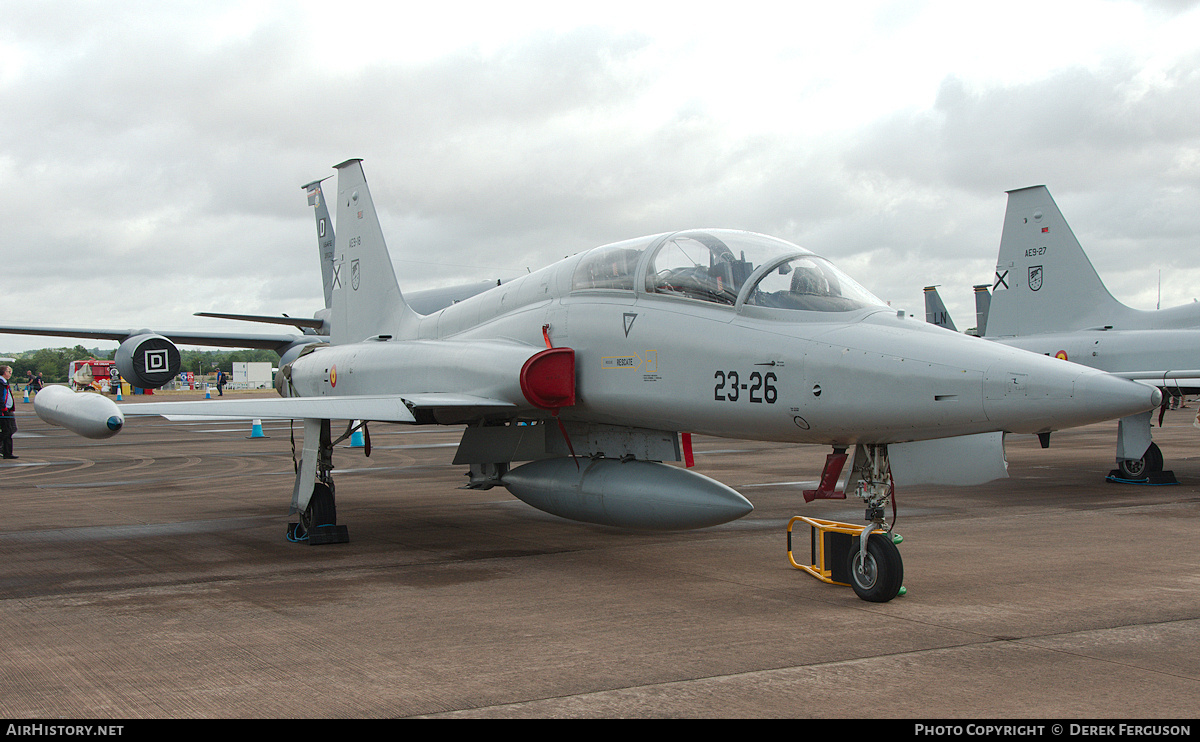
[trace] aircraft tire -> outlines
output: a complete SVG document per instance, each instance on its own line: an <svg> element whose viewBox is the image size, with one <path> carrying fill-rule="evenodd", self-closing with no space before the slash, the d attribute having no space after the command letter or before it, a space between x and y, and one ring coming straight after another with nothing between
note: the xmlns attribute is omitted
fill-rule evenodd
<svg viewBox="0 0 1200 742"><path fill-rule="evenodd" d="M855 593L863 600L878 603L887 602L897 596L903 585L903 563L898 549L888 536L874 534L869 537L863 571L859 571L858 558L858 538L855 539L855 545L848 557L848 570L851 576L851 585Z"/></svg>
<svg viewBox="0 0 1200 742"><path fill-rule="evenodd" d="M1122 478L1136 480L1145 478L1151 474L1163 471L1164 461L1161 451L1157 445L1152 442L1141 459L1133 460L1118 460L1118 469Z"/></svg>

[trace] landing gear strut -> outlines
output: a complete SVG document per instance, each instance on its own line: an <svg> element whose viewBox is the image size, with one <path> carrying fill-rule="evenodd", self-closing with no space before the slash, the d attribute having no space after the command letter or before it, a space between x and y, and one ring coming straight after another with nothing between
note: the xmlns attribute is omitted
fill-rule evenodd
<svg viewBox="0 0 1200 742"><path fill-rule="evenodd" d="M903 563L896 545L903 539L891 532L894 524L894 489L886 445L859 444L856 448L853 466L846 483L846 492L851 490L864 501L867 526L862 526L797 516L788 523L788 554L792 565L825 582L850 585L861 599L871 602L886 602L905 592L903 585ZM835 491L834 487L847 458L844 448L838 448L827 459L818 490L804 491L805 500L845 498L845 491ZM812 565L799 565L792 556L791 529L795 521L803 521L812 527ZM893 524L885 523L886 504L893 502Z"/></svg>
<svg viewBox="0 0 1200 742"><path fill-rule="evenodd" d="M865 519L871 523L860 534L857 547L851 549L848 565L852 588L861 599L871 602L886 602L899 595L903 584L903 564L898 550L891 536L892 525L885 523L885 506L893 500L894 488L886 444L859 444L856 448L853 467L847 480L846 489L853 487L855 495L861 498L865 505Z"/></svg>
<svg viewBox="0 0 1200 742"><path fill-rule="evenodd" d="M299 522L288 524L287 540L315 545L349 542L347 527L337 524L336 505L332 475L332 453L335 442L331 439L330 420L305 419L304 449L297 469L292 506L293 512L298 514ZM301 492L307 492L308 497L302 497Z"/></svg>
<svg viewBox="0 0 1200 742"><path fill-rule="evenodd" d="M1151 439L1152 411L1145 412L1121 418L1118 424L1118 431L1116 451L1116 468L1108 473L1106 480L1112 482L1141 485L1171 485L1179 484L1172 471L1164 470L1164 460L1161 450ZM1163 395L1167 394L1169 390L1163 389Z"/></svg>

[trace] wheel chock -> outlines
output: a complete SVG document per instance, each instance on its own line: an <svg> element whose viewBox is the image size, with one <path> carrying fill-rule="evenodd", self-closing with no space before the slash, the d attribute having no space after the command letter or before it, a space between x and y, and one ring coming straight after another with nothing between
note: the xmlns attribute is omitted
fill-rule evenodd
<svg viewBox="0 0 1200 742"><path fill-rule="evenodd" d="M344 525L328 525L312 527L305 535L299 523L293 522L288 524L287 535L288 540L294 542L306 542L311 546L341 543L349 543L348 528Z"/></svg>
<svg viewBox="0 0 1200 742"><path fill-rule="evenodd" d="M1164 485L1175 485L1180 484L1171 470L1156 472L1148 474L1147 477L1140 479L1130 479L1121 477L1119 469L1112 469L1105 478L1108 482L1127 484L1159 486Z"/></svg>
<svg viewBox="0 0 1200 742"><path fill-rule="evenodd" d="M795 516L789 520L787 528L787 549L789 561L794 568L804 571L822 582L849 587L851 579L848 568L849 555L856 545L866 525L851 524L802 516ZM793 526L798 520L810 526L810 564L799 564L794 557L792 540ZM891 539L898 546L904 539L898 534L889 534L876 528L873 532ZM906 589L901 587L898 595L905 595Z"/></svg>

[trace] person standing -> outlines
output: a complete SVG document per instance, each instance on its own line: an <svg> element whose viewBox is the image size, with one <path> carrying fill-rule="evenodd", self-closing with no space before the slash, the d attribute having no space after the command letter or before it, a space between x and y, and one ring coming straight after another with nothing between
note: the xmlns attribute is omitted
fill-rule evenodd
<svg viewBox="0 0 1200 742"><path fill-rule="evenodd" d="M217 380L216 384L218 391L218 395L223 397L223 389L226 383L226 377L222 369L218 369L217 374Z"/></svg>
<svg viewBox="0 0 1200 742"><path fill-rule="evenodd" d="M19 458L13 454L13 435L17 430L15 418L15 402L9 382L12 375L12 366L0 366L0 453L3 459L14 459Z"/></svg>

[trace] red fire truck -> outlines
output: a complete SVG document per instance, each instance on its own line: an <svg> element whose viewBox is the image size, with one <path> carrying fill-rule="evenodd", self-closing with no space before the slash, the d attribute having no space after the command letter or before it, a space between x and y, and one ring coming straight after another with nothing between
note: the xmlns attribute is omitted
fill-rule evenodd
<svg viewBox="0 0 1200 742"><path fill-rule="evenodd" d="M71 361L68 368L68 382L73 390L90 389L102 392L110 391L111 376L115 368L115 361L89 359L85 360Z"/></svg>

